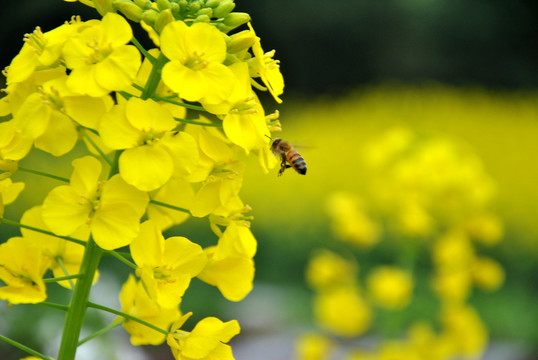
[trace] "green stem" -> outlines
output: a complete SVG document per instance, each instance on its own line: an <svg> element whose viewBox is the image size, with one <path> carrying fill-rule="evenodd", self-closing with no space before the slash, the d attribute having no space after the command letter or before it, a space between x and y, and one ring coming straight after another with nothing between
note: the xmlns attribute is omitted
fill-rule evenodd
<svg viewBox="0 0 538 360"><path fill-rule="evenodd" d="M129 314L123 312L101 305L90 302L88 302L87 305L89 307L101 310L120 316L129 320L131 320L135 321L163 334L168 335L169 333L168 331L160 328L152 324L138 318Z"/></svg>
<svg viewBox="0 0 538 360"><path fill-rule="evenodd" d="M58 360L74 360L77 348L79 337L88 303L89 296L95 273L102 255L102 251L97 245L91 237L87 242L80 270L81 276L77 282L74 289L66 316L59 353Z"/></svg>
<svg viewBox="0 0 538 360"><path fill-rule="evenodd" d="M64 263L62 258L59 256L58 255L55 259L62 269L62 270L65 275L64 277L69 277L70 275L67 270ZM75 285L73 281L70 279L69 278L69 283L71 287L71 289L73 289ZM80 274L78 274L77 278L80 277Z"/></svg>
<svg viewBox="0 0 538 360"><path fill-rule="evenodd" d="M157 59L153 56L146 50L143 47L137 39L133 36L133 37L131 40L132 42L138 49L143 55L146 58L153 64L155 63Z"/></svg>
<svg viewBox="0 0 538 360"><path fill-rule="evenodd" d="M190 214L190 210L186 209L172 205L155 200L151 199L150 198L150 203L160 206L169 208L175 210L183 212Z"/></svg>
<svg viewBox="0 0 538 360"><path fill-rule="evenodd" d="M46 360L54 360L50 357L48 357L24 345L16 341L6 337L2 335L0 335L0 340L1 340L28 353L33 356Z"/></svg>
<svg viewBox="0 0 538 360"><path fill-rule="evenodd" d="M161 74L163 66L168 62L168 59L161 52L158 57L153 64L153 67L140 97L140 98L144 100L149 98L153 95L159 84L161 78Z"/></svg>
<svg viewBox="0 0 538 360"><path fill-rule="evenodd" d="M37 303L37 305L43 306L60 310L68 312L67 311L69 310L69 306L65 305L48 302L40 302L42 303Z"/></svg>
<svg viewBox="0 0 538 360"><path fill-rule="evenodd" d="M206 123L198 121L187 119L180 118L174 117L174 118L176 121L186 123L198 125L212 127L218 127L222 128L222 123Z"/></svg>
<svg viewBox="0 0 538 360"><path fill-rule="evenodd" d="M108 157L95 143L86 132L84 127L79 127L79 130L82 135L92 146L100 155L109 165L112 165L112 162Z"/></svg>
<svg viewBox="0 0 538 360"><path fill-rule="evenodd" d="M58 176L53 174L47 173L41 171L18 166L18 170L24 171L30 173L42 176L51 178L57 180L65 182L69 182L70 180L66 178Z"/></svg>
<svg viewBox="0 0 538 360"><path fill-rule="evenodd" d="M114 257L123 263L130 267L134 269L137 269L137 266L133 263L128 260L123 256L116 252L112 250L107 250L103 252L106 254Z"/></svg>
<svg viewBox="0 0 538 360"><path fill-rule="evenodd" d="M48 235L63 239L81 245L86 245L86 241L81 240L77 239L67 236L60 236L53 233L53 232L37 228L14 221L4 218L0 218L0 223L1 223L16 227L28 229L34 231Z"/></svg>
<svg viewBox="0 0 538 360"><path fill-rule="evenodd" d="M82 275L78 274L74 274L76 275L68 275L60 277L48 278L43 279L43 282L46 283L52 283L67 280L76 279L80 277ZM71 281L70 283L73 285Z"/></svg>
<svg viewBox="0 0 538 360"><path fill-rule="evenodd" d="M89 336L83 339L78 342L78 346L82 345L82 344L104 334L109 331L123 324L126 320L125 318L116 321L102 329L101 329Z"/></svg>
<svg viewBox="0 0 538 360"><path fill-rule="evenodd" d="M188 104L173 100L167 97L162 97L155 94L151 96L152 99L156 101L161 101L170 103L175 105L184 107L188 109L195 110L202 112L208 112L201 106L200 106Z"/></svg>

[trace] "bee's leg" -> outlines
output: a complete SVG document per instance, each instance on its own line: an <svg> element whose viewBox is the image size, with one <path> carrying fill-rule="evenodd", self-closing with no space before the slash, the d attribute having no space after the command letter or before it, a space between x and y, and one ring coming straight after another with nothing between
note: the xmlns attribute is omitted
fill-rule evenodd
<svg viewBox="0 0 538 360"><path fill-rule="evenodd" d="M280 168L278 176L281 176L286 169L287 168L291 167L290 165L286 163L286 159L285 156L282 156L281 163L281 168Z"/></svg>

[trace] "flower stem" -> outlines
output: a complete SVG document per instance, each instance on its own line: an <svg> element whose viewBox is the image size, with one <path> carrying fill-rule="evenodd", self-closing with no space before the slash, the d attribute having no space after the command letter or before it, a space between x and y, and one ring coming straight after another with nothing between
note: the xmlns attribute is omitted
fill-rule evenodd
<svg viewBox="0 0 538 360"><path fill-rule="evenodd" d="M4 218L0 218L0 223L1 223L16 227L28 229L34 231L59 238L82 245L86 245L86 241L81 240L77 239L67 236L61 236L57 235L50 231L37 228Z"/></svg>
<svg viewBox="0 0 538 360"><path fill-rule="evenodd" d="M102 250L97 245L91 237L86 245L84 255L80 269L81 276L75 286L71 299L65 321L60 348L58 358L58 360L74 360L77 348L79 337L88 303L91 288L94 276L98 266L102 254Z"/></svg>
<svg viewBox="0 0 538 360"><path fill-rule="evenodd" d="M68 275L60 277L48 278L43 279L43 282L46 283L52 283L67 280L76 279L80 277L80 274L77 274L73 275Z"/></svg>
<svg viewBox="0 0 538 360"><path fill-rule="evenodd" d="M90 302L87 302L87 306L93 308L105 311L125 318L129 320L132 320L151 328L152 329L161 333L168 335L169 333L168 331L160 328L152 324L138 318L129 314L101 305Z"/></svg>
<svg viewBox="0 0 538 360"><path fill-rule="evenodd" d="M6 337L2 335L0 335L0 340L1 340L28 353L33 356L46 360L52 360L52 358L46 356L22 344L16 341Z"/></svg>
<svg viewBox="0 0 538 360"><path fill-rule="evenodd" d="M150 203L156 205L168 208L179 211L184 212L190 214L190 210L186 209L169 204L161 202L156 200L150 199Z"/></svg>
<svg viewBox="0 0 538 360"><path fill-rule="evenodd" d="M100 155L109 165L112 165L112 163L110 159L108 157L97 145L90 137L90 136L86 133L85 128L79 127L79 131L82 135Z"/></svg>
<svg viewBox="0 0 538 360"><path fill-rule="evenodd" d="M222 123L206 123L194 120L186 119L175 117L174 118L175 120L179 122L187 123L192 124L204 126L215 127L221 127L222 129Z"/></svg>
<svg viewBox="0 0 538 360"><path fill-rule="evenodd" d="M158 57L153 64L153 67L140 97L144 100L149 98L153 95L159 84L161 77L161 73L163 66L169 61L161 52Z"/></svg>
<svg viewBox="0 0 538 360"><path fill-rule="evenodd" d="M53 174L47 173L41 171L18 166L18 170L24 171L30 173L42 176L51 178L57 180L65 182L69 182L70 180L66 178L58 176Z"/></svg>
<svg viewBox="0 0 538 360"><path fill-rule="evenodd" d="M83 339L79 341L78 346L82 345L82 344L95 338L106 333L107 332L123 324L127 319L123 318L124 319L119 319L115 321L111 324L103 328Z"/></svg>

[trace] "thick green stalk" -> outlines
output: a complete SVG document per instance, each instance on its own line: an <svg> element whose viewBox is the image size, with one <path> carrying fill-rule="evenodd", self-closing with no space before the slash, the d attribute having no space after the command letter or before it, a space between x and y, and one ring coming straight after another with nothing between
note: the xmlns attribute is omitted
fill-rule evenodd
<svg viewBox="0 0 538 360"><path fill-rule="evenodd" d="M93 279L99 263L102 254L102 250L95 243L91 237L87 243L80 271L81 276L76 283L66 316L59 353L58 360L74 360L79 340L80 333L84 319Z"/></svg>

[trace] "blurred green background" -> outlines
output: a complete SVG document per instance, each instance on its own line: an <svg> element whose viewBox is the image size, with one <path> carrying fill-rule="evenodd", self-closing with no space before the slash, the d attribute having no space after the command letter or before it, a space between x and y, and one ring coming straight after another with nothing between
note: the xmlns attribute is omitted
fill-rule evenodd
<svg viewBox="0 0 538 360"><path fill-rule="evenodd" d="M308 175L302 177L289 170L279 179L275 170L267 175L262 174L254 159L250 159L242 193L243 201L252 206L254 218L252 229L259 243L255 291L241 303L227 303L214 289L195 280L181 307L186 311L193 310L199 319L211 315L240 319L244 333L234 349L238 360L267 358L259 354L252 356L250 344L265 346L277 344L282 349L271 359L291 359L293 336L301 329L311 327L310 292L304 281L304 269L312 250L322 247L336 247L337 241L332 231L326 205L329 195L340 190L363 192L368 175L361 163L361 147L395 126L405 127L416 133L442 137L479 156L485 171L495 180L497 192L491 207L504 223L505 233L502 242L488 253L502 264L506 272L505 285L493 294L473 293L471 301L489 328L493 344L515 344L515 350L506 359L536 359L538 338L538 150L538 1L422 0L395 1L381 0L286 1L282 0L238 1L236 10L250 13L265 50L275 49L287 85L281 107L263 95L267 113L279 109L283 128L281 136L296 145L308 163ZM1 65L7 65L20 48L22 36L38 25L45 31L57 26L77 13L86 19L97 16L94 11L81 5L54 1L25 0L5 3L0 14ZM3 302L0 306L0 332L42 349L54 349L59 335L51 341L50 334L59 333L63 316L48 310L27 306L8 308ZM109 270L109 281L103 277L93 300L118 308L117 290L128 274L125 269L106 258L103 265ZM9 208L6 217L17 219L29 205L40 201L48 188L57 185L52 181L27 177L27 189L16 203ZM120 329L115 343L97 340L98 352L88 343L80 353L80 359L117 358L131 350ZM193 219L167 233L183 235L203 244L211 244L216 240L204 220ZM24 166L48 166L66 177L70 171L69 162L36 153ZM165 348L163 352L131 353L133 359L171 359ZM385 260L383 254L361 257L361 266L367 268ZM105 325L109 319L90 312L90 328L95 330ZM21 354L0 342L0 359L14 359ZM0 242L17 235L17 230L1 226ZM68 293L59 288L49 296L59 300ZM485 359L502 359L492 350ZM32 321L36 326L19 326ZM38 187L35 194L27 190Z"/></svg>

